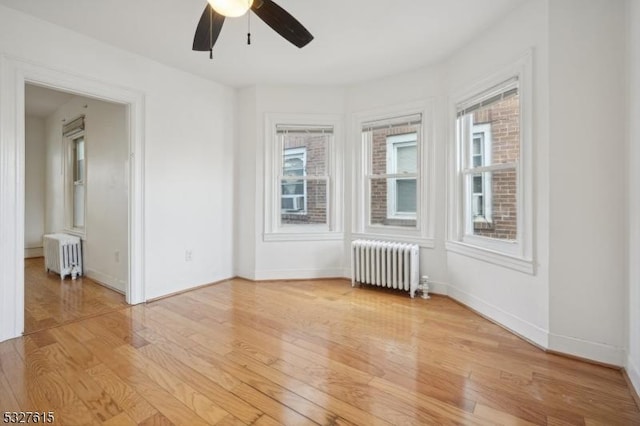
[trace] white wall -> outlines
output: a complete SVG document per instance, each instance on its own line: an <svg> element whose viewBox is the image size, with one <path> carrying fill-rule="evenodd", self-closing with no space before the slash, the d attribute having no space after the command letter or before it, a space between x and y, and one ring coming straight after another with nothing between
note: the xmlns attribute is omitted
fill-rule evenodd
<svg viewBox="0 0 640 426"><path fill-rule="evenodd" d="M25 247L25 257L35 257L42 256L42 242L45 226L45 154L46 148L45 139L45 124L43 119L38 117L25 117Z"/></svg>
<svg viewBox="0 0 640 426"><path fill-rule="evenodd" d="M144 238L145 270L144 281L146 298L154 298L232 276L233 238L233 142L235 137L233 124L235 93L232 89L168 67L4 7L0 7L0 55L44 68L116 88L126 88L144 95L144 131L145 149L144 178ZM18 303L15 278L20 272L5 271L4 266L0 276L0 291L3 303L0 340L15 336L19 324L13 319ZM11 241L15 226L3 209L0 215L1 254L12 260L15 255ZM1 183L13 181L21 170L13 164L3 172ZM14 140L4 139L0 142L0 152L12 156ZM1 120L9 120L18 113L13 106L5 104ZM13 197L7 197L6 213L17 209ZM185 261L185 250L192 250L192 261ZM0 90L19 90L4 83ZM10 81L11 76L4 74L1 78Z"/></svg>
<svg viewBox="0 0 640 426"><path fill-rule="evenodd" d="M344 246L342 240L320 241L264 241L265 204L264 200L265 180L264 153L265 139L265 118L267 113L316 114L344 114L344 90L337 88L288 87L257 86L240 91L238 111L242 114L238 118L244 128L238 132L241 138L236 158L237 177L241 180L235 184L238 189L237 211L245 220L236 230L238 248L235 253L256 257L236 260L236 271L238 275L251 279L277 279L331 277L342 276L344 272ZM340 155L343 155L343 147L339 145ZM256 126L244 126L245 121ZM336 140L343 140L342 135L337 135ZM246 217L249 212L251 217Z"/></svg>
<svg viewBox="0 0 640 426"><path fill-rule="evenodd" d="M533 179L533 242L534 276L451 252L447 256L450 290L450 295L540 345L547 346L548 314L548 264L549 260L548 235L549 214L547 208L549 193L548 171L547 164L549 146L548 131L548 86L547 71L548 67L547 10L546 2L531 1L520 7L466 46L449 61L449 90L453 93L496 73L518 60L527 50L532 49L533 57L533 113L532 134L534 174Z"/></svg>
<svg viewBox="0 0 640 426"><path fill-rule="evenodd" d="M256 194L258 182L256 172L256 168L262 159L255 154L255 150L258 139L259 118L257 114L256 87L249 87L238 91L238 97L236 115L237 137L234 154L234 210L235 214L234 233L234 275L254 280L256 276L255 266L256 262L256 236L261 228L259 210L256 204Z"/></svg>
<svg viewBox="0 0 640 426"><path fill-rule="evenodd" d="M626 342L627 280L626 244L627 240L626 164L626 111L625 2L606 0L555 0L549 2L550 148L549 162L550 166L550 347L559 351L617 365L623 365Z"/></svg>
<svg viewBox="0 0 640 426"><path fill-rule="evenodd" d="M85 138L87 173L86 186L87 190L84 244L84 268L87 276L119 291L125 292L128 278L128 209L127 186L128 155L127 106L76 96L46 119L47 159L47 233L64 231L67 225L64 221L65 174L64 167L65 150L62 135L63 120L70 121L85 114Z"/></svg>
<svg viewBox="0 0 640 426"><path fill-rule="evenodd" d="M628 255L629 277L629 313L628 336L629 345L626 363L626 369L638 394L640 394L640 256L640 116L640 0L630 0L627 16L629 28L628 38L629 44L629 111L627 117L629 121L629 189L628 193L629 201L629 251Z"/></svg>

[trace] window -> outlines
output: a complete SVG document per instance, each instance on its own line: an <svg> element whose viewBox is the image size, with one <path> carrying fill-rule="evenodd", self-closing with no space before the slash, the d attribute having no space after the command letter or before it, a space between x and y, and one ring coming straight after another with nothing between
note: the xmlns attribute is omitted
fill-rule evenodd
<svg viewBox="0 0 640 426"><path fill-rule="evenodd" d="M435 218L435 206L433 199L435 192L435 160L433 143L433 99L372 111L354 114L354 182L351 199L353 227L352 237L416 243L425 248L434 248Z"/></svg>
<svg viewBox="0 0 640 426"><path fill-rule="evenodd" d="M305 224L328 225L328 186L329 176L327 175L328 151L329 139L334 135L331 127L308 126L276 125L277 138L282 151L281 173L280 180L281 196L280 200L281 210L280 225L294 225Z"/></svg>
<svg viewBox="0 0 640 426"><path fill-rule="evenodd" d="M419 173L419 147L420 131L422 124L422 114L367 122L362 124L362 139L365 146L363 151L369 153L367 160L366 187L368 198L368 217L370 226L381 226L413 228L417 227L417 214L420 197L418 189Z"/></svg>
<svg viewBox="0 0 640 426"><path fill-rule="evenodd" d="M68 231L82 235L85 227L85 218L86 178L87 174L86 169L85 126L84 117L79 117L63 126L63 136L65 141L67 156L66 161L65 184L65 222Z"/></svg>
<svg viewBox="0 0 640 426"><path fill-rule="evenodd" d="M532 251L532 230L531 207L532 203L531 166L531 54L509 69L485 81L483 90L472 89L454 98L455 116L455 154L451 157L456 163L451 176L451 216L447 249L529 273L533 273Z"/></svg>
<svg viewBox="0 0 640 426"><path fill-rule="evenodd" d="M508 241L516 241L518 237L517 232L518 166L520 150L520 112L517 79L504 84L497 93L492 92L487 99L481 100L474 104L458 110L457 129L465 160L461 172L464 189L465 211L465 234Z"/></svg>
<svg viewBox="0 0 640 426"><path fill-rule="evenodd" d="M337 167L340 160L335 151L335 136L340 123L336 117L322 118L325 116L292 116L276 114L267 114L268 139L266 144L265 195L265 240L285 241L290 240L329 239L339 238L341 223L336 209L338 192L337 184L341 176Z"/></svg>

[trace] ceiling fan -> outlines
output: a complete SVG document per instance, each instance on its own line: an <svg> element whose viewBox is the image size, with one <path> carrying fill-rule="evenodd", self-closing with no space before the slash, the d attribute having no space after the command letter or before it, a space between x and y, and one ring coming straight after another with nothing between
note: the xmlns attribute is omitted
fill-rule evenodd
<svg viewBox="0 0 640 426"><path fill-rule="evenodd" d="M250 9L269 26L287 40L299 48L303 47L313 40L313 35L297 20L272 0L209 0L196 28L192 51L209 51L212 59L212 49L218 38L226 17L238 17L243 15ZM251 43L250 31L247 35L247 43Z"/></svg>

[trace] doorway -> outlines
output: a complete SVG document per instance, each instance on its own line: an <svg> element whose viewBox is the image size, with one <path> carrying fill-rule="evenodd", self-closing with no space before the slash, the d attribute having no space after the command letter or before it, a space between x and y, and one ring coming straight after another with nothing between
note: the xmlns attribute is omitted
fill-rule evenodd
<svg viewBox="0 0 640 426"><path fill-rule="evenodd" d="M25 230L25 311L24 334L124 307L128 283L128 192L126 176L128 157L127 106L28 83L25 86ZM81 248L80 276L74 279L46 271L52 266L52 252L43 252L43 236L51 233L71 235L79 239Z"/></svg>
<svg viewBox="0 0 640 426"><path fill-rule="evenodd" d="M25 124L25 84L31 84L86 97L125 105L128 139L126 174L128 206L127 252L128 260L126 300L130 305L145 302L144 289L144 129L145 116L143 93L120 86L14 58L0 56L0 164L4 164L0 179L0 191L2 198L0 205L0 280L0 307L0 341L20 336L24 330L24 306L25 188L24 184Z"/></svg>

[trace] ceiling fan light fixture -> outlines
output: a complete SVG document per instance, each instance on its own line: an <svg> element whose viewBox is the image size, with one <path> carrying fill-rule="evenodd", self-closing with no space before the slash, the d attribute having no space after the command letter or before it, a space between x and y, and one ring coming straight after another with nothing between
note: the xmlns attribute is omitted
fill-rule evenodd
<svg viewBox="0 0 640 426"><path fill-rule="evenodd" d="M251 7L253 3L253 0L208 0L209 3L214 10L218 13L226 17L238 17L244 15Z"/></svg>

